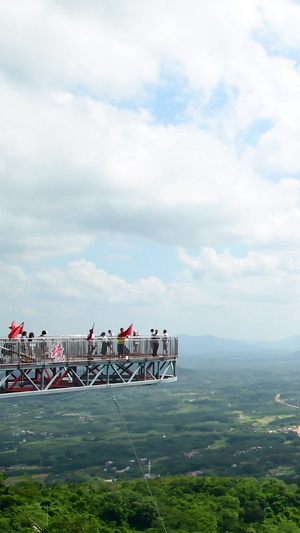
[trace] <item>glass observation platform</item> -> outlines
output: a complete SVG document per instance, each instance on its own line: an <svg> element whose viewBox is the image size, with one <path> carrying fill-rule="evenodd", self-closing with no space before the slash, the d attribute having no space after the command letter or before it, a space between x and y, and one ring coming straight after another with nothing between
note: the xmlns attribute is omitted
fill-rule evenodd
<svg viewBox="0 0 300 533"><path fill-rule="evenodd" d="M154 344L153 338L143 336L132 336L121 341L116 337L110 337L104 341L101 337L97 337L92 341L87 341L85 336L45 336L26 340L0 338L0 398L13 396L11 395L62 392L86 388L122 387L126 386L155 384L163 382L173 382L177 380L178 337L159 338Z"/></svg>

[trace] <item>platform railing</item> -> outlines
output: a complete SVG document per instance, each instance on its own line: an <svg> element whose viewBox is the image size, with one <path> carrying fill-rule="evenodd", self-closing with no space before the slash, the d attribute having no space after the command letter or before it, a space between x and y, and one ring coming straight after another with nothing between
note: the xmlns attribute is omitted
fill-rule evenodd
<svg viewBox="0 0 300 533"><path fill-rule="evenodd" d="M109 337L105 342L101 337L97 337L92 341L87 341L85 336L51 336L39 337L23 340L19 338L15 339L0 338L0 366L32 364L46 364L66 362L68 363L77 362L88 363L93 360L106 359L128 359L153 357L178 358L178 337L169 337L167 340L161 337L157 340L158 344L157 353L153 346L153 340L150 336L140 336L132 336L125 339L125 343L120 346L118 337Z"/></svg>

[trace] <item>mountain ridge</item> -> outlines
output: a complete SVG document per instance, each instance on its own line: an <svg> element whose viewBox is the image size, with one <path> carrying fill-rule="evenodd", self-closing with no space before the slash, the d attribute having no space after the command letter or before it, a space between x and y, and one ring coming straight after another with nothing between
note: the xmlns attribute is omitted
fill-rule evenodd
<svg viewBox="0 0 300 533"><path fill-rule="evenodd" d="M206 335L194 336L181 333L177 335L179 339L181 350L188 352L214 351L215 350L227 352L246 351L272 350L289 351L300 350L300 335L291 336L274 341L247 341L235 339L229 339L213 336L215 335Z"/></svg>

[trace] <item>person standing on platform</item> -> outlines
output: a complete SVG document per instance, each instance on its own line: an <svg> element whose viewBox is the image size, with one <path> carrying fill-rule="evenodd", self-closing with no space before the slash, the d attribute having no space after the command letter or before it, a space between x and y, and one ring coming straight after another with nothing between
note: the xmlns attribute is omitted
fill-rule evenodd
<svg viewBox="0 0 300 533"><path fill-rule="evenodd" d="M125 336L123 335L124 329L125 328L120 328L120 331L118 335L118 339L117 348L118 355L121 359L124 355L125 341Z"/></svg>
<svg viewBox="0 0 300 533"><path fill-rule="evenodd" d="M104 358L107 354L107 348L108 344L107 337L105 332L102 332L100 338L101 336L100 340L102 341L101 352L101 354Z"/></svg>
<svg viewBox="0 0 300 533"><path fill-rule="evenodd" d="M140 336L140 335L139 331L133 331L133 338L134 336L133 343L133 352L138 354L139 350L140 339L136 338Z"/></svg>
<svg viewBox="0 0 300 533"><path fill-rule="evenodd" d="M163 353L164 355L168 355L169 347L169 335L166 329L164 329L163 332L162 341L163 339Z"/></svg>
<svg viewBox="0 0 300 533"><path fill-rule="evenodd" d="M153 356L157 356L159 345L159 333L158 329L155 329L154 334L152 334L152 354Z"/></svg>
<svg viewBox="0 0 300 533"><path fill-rule="evenodd" d="M34 333L32 332L29 333L28 342L28 354L31 361L34 361L35 357L35 348L34 337Z"/></svg>
<svg viewBox="0 0 300 533"><path fill-rule="evenodd" d="M109 329L108 332L107 336L108 338L108 344L109 354L111 355L115 355L114 339L113 341L113 339L115 336L111 329Z"/></svg>
<svg viewBox="0 0 300 533"><path fill-rule="evenodd" d="M27 333L26 331L22 331L20 341L20 352L21 360L28 362L27 361Z"/></svg>
<svg viewBox="0 0 300 533"><path fill-rule="evenodd" d="M95 345L94 327L94 323L93 326L89 331L89 333L86 339L88 343L88 359L89 361L92 357L95 351L96 343Z"/></svg>
<svg viewBox="0 0 300 533"><path fill-rule="evenodd" d="M45 360L48 356L48 348L47 344L46 335L48 335L48 331L46 330L42 330L40 337L42 337L42 339L39 343L38 341L38 348L40 349L41 357Z"/></svg>
<svg viewBox="0 0 300 533"><path fill-rule="evenodd" d="M154 335L154 331L153 327L150 331L151 338L150 343L150 348L152 355L153 353L153 349Z"/></svg>
<svg viewBox="0 0 300 533"><path fill-rule="evenodd" d="M120 328L120 331L118 335L118 343L117 345L118 355L121 359L124 356L125 350L128 354L129 352L128 348L125 347L125 339L131 336L133 332L133 324L131 324L125 331L124 328Z"/></svg>

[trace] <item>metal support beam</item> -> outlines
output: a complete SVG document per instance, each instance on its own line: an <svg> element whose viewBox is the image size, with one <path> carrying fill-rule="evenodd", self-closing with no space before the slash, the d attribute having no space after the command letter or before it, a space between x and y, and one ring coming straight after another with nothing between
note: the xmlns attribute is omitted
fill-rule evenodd
<svg viewBox="0 0 300 533"><path fill-rule="evenodd" d="M84 367L80 363L69 365L64 362L60 364L46 366L30 365L17 368L6 369L0 381L0 397L22 394L44 393L64 391L79 389L91 389L97 387L118 386L146 385L164 382L172 382L177 380L176 367L176 360L168 360L156 358L155 362L141 360L129 361L94 361Z"/></svg>

